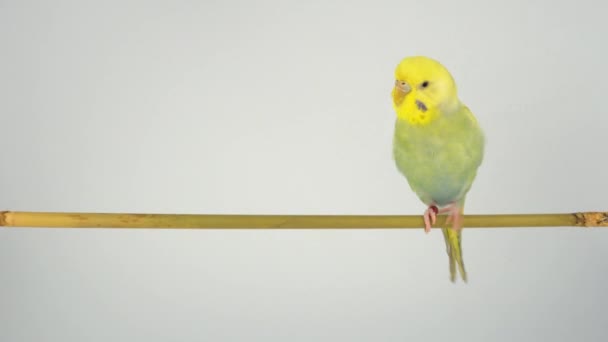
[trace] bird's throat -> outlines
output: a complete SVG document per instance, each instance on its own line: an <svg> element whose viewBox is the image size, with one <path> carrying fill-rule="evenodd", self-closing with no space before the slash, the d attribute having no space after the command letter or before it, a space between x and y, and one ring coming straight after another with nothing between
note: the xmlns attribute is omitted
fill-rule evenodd
<svg viewBox="0 0 608 342"><path fill-rule="evenodd" d="M423 101L415 99L409 96L404 98L399 106L395 105L395 107L398 118L407 122L412 125L421 126L425 126L433 122L436 118L438 114L436 108L428 105Z"/></svg>

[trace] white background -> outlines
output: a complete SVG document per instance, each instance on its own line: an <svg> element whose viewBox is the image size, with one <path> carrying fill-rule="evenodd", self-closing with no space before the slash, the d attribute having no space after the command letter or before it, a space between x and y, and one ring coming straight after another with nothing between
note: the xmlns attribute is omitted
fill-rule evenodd
<svg viewBox="0 0 608 342"><path fill-rule="evenodd" d="M389 99L395 65L405 56L423 54L439 60L454 74L462 99L477 116L487 136L486 157L467 200L466 213L552 213L607 209L606 145L607 37L606 5L598 1L508 1L501 5L480 1L254 1L130 2L0 1L0 147L0 210L180 213L321 214L422 214L424 208L394 166L391 153L394 113ZM0 229L0 341L561 341L605 341L608 337L605 314L608 303L608 231L597 229L464 229L463 247L470 283L449 283L447 258L440 231L425 236L422 230L330 231L175 231Z"/></svg>

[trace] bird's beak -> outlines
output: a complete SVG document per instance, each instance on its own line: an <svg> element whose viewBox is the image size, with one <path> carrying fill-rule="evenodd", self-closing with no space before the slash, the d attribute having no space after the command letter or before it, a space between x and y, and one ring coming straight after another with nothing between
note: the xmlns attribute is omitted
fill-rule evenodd
<svg viewBox="0 0 608 342"><path fill-rule="evenodd" d="M393 99L395 106L400 106L404 99L407 94L411 91L411 87L408 83L404 81L396 80L395 85L392 92Z"/></svg>

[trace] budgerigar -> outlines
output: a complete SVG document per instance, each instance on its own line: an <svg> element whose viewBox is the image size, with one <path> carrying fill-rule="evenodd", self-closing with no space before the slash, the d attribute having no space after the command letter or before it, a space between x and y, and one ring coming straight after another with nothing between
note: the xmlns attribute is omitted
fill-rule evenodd
<svg viewBox="0 0 608 342"><path fill-rule="evenodd" d="M484 148L484 138L483 133L476 119L468 108L459 100L455 83L451 75L443 65L428 57L417 56L404 58L396 68L392 98L397 117L394 134L393 149L394 158L398 169L406 178L411 188L428 207L424 214L425 232L429 232L436 219L437 214L448 214L446 221L452 228L442 227L449 259L450 278L453 283L456 277L456 266L465 283L467 276L462 258L461 243L461 234L463 211L465 197L473 182L483 158Z"/></svg>

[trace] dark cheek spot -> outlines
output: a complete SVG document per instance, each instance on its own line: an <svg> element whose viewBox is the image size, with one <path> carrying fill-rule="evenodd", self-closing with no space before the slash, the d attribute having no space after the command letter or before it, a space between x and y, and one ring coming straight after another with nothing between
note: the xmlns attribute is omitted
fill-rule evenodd
<svg viewBox="0 0 608 342"><path fill-rule="evenodd" d="M427 107L426 106L422 101L418 100L416 100L416 104L419 110L424 111L422 112L426 112L427 111Z"/></svg>

